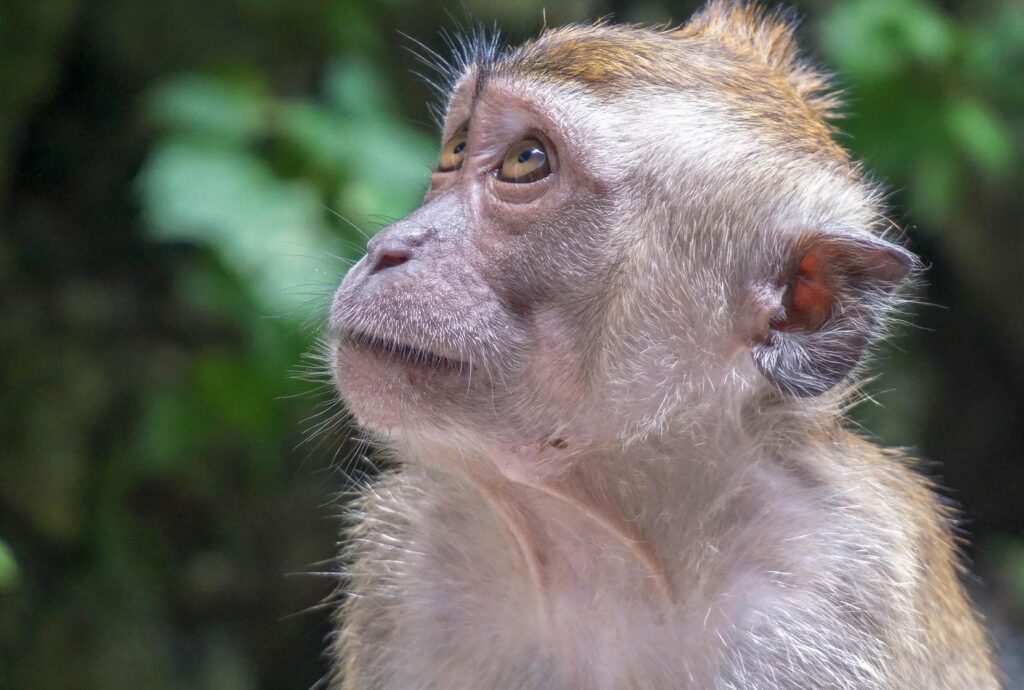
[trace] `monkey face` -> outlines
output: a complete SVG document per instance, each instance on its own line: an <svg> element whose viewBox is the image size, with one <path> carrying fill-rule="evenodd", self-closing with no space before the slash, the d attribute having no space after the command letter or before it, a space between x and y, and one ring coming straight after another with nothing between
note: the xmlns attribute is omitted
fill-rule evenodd
<svg viewBox="0 0 1024 690"><path fill-rule="evenodd" d="M589 167L594 152L581 145L586 136L566 106L553 99L524 99L509 84L494 82L478 94L470 83L453 97L438 164L421 208L381 231L369 242L366 256L349 272L335 296L330 323L336 336L336 376L340 391L360 422L374 429L436 430L476 428L490 435L533 433L541 439L557 435L566 415L587 397L596 358L602 309L615 276L616 255L612 219L616 217L613 170Z"/></svg>
<svg viewBox="0 0 1024 690"><path fill-rule="evenodd" d="M833 139L821 113L831 106L810 96L819 82L781 82L740 55L724 60L720 47L697 36L598 26L557 31L515 51L468 64L451 93L436 171L421 207L372 238L365 258L344 278L331 312L337 387L360 422L373 430L524 445L602 444L700 423L701 415L737 414L752 397L769 390L791 399L824 395L841 383L856 365L913 261L906 252L873 236L879 220L876 195Z"/></svg>

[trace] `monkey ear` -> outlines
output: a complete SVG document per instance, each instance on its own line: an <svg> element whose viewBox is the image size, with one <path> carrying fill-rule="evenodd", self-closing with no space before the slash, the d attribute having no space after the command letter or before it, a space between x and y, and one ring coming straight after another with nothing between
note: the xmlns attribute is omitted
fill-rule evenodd
<svg viewBox="0 0 1024 690"><path fill-rule="evenodd" d="M913 255L900 247L870 235L842 235L814 233L797 242L787 259L771 291L767 329L751 344L754 363L776 388L787 394L802 397L820 395L843 381L860 361L867 346L876 336L881 320L893 305L897 288L917 264Z"/></svg>

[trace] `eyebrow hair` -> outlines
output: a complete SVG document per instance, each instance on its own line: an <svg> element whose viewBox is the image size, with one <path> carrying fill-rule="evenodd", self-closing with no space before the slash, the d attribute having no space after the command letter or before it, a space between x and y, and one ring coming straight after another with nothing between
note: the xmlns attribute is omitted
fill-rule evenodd
<svg viewBox="0 0 1024 690"><path fill-rule="evenodd" d="M487 60L476 63L475 78L475 82L473 92L473 97L470 106L471 111L481 95L492 72L495 64L494 60Z"/></svg>

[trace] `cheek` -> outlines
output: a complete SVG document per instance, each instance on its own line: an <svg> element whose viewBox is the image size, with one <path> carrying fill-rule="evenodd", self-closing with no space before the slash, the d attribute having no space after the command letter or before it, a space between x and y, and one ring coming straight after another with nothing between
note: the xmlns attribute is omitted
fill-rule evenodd
<svg viewBox="0 0 1024 690"><path fill-rule="evenodd" d="M572 423L564 416L578 414L578 408L587 395L589 364L586 357L581 356L581 335L576 328L572 327L564 316L552 309L537 311L532 325L530 355L527 359L524 386L528 395L536 401L540 414L558 417L558 424Z"/></svg>

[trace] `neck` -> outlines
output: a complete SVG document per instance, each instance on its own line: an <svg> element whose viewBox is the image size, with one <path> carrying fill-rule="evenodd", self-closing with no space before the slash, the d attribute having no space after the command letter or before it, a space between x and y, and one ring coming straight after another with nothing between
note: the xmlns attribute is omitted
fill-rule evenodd
<svg viewBox="0 0 1024 690"><path fill-rule="evenodd" d="M457 448L449 442L417 443L398 449L402 455L452 481L472 486L505 525L522 570L537 594L537 604L545 618L553 614L552 592L592 580L636 590L639 582L654 610L676 605L709 549L717 550L722 535L742 521L757 521L761 513L760 492L771 493L778 483L771 466L754 450L761 447L750 432L720 424L692 426L690 431L670 437L661 436L630 444L579 445L568 439L566 447L542 445L510 449L468 443Z"/></svg>

